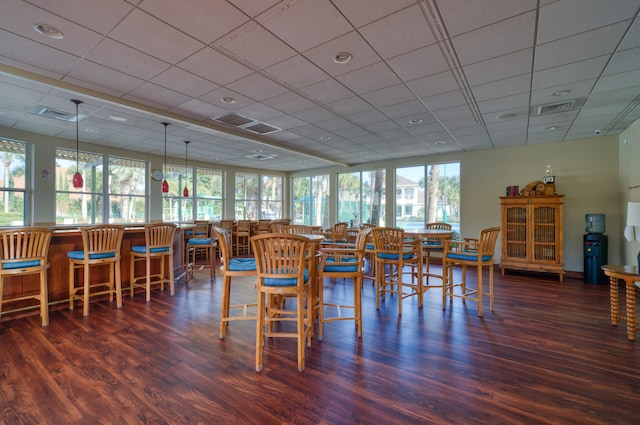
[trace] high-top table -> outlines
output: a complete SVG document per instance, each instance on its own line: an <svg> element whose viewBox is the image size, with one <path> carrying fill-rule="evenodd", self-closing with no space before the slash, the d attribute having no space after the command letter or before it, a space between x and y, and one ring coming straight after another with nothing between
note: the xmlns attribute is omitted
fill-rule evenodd
<svg viewBox="0 0 640 425"><path fill-rule="evenodd" d="M603 265L601 268L610 279L610 295L611 317L612 325L617 325L618 318L627 322L627 334L629 340L634 341L639 322L635 318L635 282L640 282L640 274L637 266L621 265ZM626 316L620 316L618 310L618 280L624 280L626 287L626 294L625 298L626 312Z"/></svg>

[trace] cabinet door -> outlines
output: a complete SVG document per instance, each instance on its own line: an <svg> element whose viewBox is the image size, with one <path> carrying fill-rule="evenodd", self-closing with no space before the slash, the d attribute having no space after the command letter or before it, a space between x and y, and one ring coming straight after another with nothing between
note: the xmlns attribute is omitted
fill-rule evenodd
<svg viewBox="0 0 640 425"><path fill-rule="evenodd" d="M557 224L558 214L558 208L553 206L533 206L533 212L532 216L533 220L533 256L532 261L557 263L557 234L558 228Z"/></svg>
<svg viewBox="0 0 640 425"><path fill-rule="evenodd" d="M505 238L506 244L505 255L510 258L525 259L527 258L527 208L520 206L514 206L510 207L505 207Z"/></svg>

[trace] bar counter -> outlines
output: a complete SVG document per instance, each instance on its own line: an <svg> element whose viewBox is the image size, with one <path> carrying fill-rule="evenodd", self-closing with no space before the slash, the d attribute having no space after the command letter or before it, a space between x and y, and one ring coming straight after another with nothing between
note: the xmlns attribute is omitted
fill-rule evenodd
<svg viewBox="0 0 640 425"><path fill-rule="evenodd" d="M82 251L83 247L80 227L68 228L55 227L53 233L48 254L50 264L47 276L49 303L50 309L55 309L59 305L68 306L69 290L69 263L67 255L68 251ZM125 228L121 249L121 270L123 294L128 294L130 278L130 257L131 247L145 245L145 234L143 225L138 226L132 225ZM39 280L37 275L7 277L5 282L4 295L18 296L39 291ZM184 229L192 227L187 225L177 227L173 242L174 254L174 273L176 277L183 273L184 251ZM108 267L91 267L91 282L108 281ZM39 314L39 308L22 310L20 316L31 314L35 315ZM136 275L144 274L144 264L137 264ZM159 273L159 264L152 263L152 273ZM15 315L3 313L2 321L11 319ZM75 280L82 279L82 271L78 271ZM16 309L28 304L28 301L21 304L16 302ZM2 310L14 310L13 305L7 305Z"/></svg>

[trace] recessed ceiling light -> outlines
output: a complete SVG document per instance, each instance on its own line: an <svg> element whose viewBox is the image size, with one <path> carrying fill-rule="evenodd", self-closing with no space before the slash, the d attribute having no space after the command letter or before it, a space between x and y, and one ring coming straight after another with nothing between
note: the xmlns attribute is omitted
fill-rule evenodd
<svg viewBox="0 0 640 425"><path fill-rule="evenodd" d="M359 155L363 156L367 156L368 154L368 152L364 151L359 153L361 154Z"/></svg>
<svg viewBox="0 0 640 425"><path fill-rule="evenodd" d="M548 126L550 127L546 127L545 130L549 131L558 129L558 127L556 126Z"/></svg>
<svg viewBox="0 0 640 425"><path fill-rule="evenodd" d="M335 55L333 59L334 62L340 64L344 64L349 63L352 58L352 55L348 52L340 52Z"/></svg>
<svg viewBox="0 0 640 425"><path fill-rule="evenodd" d="M322 136L321 135L320 140L329 140L332 138L329 136Z"/></svg>
<svg viewBox="0 0 640 425"><path fill-rule="evenodd" d="M64 34L58 29L52 26L44 24L39 23L33 25L33 28L39 33L47 37L55 39L60 39L64 38Z"/></svg>
<svg viewBox="0 0 640 425"><path fill-rule="evenodd" d="M129 119L125 118L126 117L112 115L112 116L109 117L111 120L119 122L125 122Z"/></svg>
<svg viewBox="0 0 640 425"><path fill-rule="evenodd" d="M98 129L90 128L85 128L85 131L89 133L94 133L96 134L100 132Z"/></svg>
<svg viewBox="0 0 640 425"><path fill-rule="evenodd" d="M552 92L552 96L564 96L569 94L570 92L570 90L559 90L561 91L557 91L553 93Z"/></svg>
<svg viewBox="0 0 640 425"><path fill-rule="evenodd" d="M421 119L412 119L408 122L411 124L416 124L421 123L424 121Z"/></svg>
<svg viewBox="0 0 640 425"><path fill-rule="evenodd" d="M220 100L224 103L227 103L232 104L236 102L236 99L232 97L224 97Z"/></svg>
<svg viewBox="0 0 640 425"><path fill-rule="evenodd" d="M496 116L498 117L495 118L499 120L514 118L516 115L512 113L507 113Z"/></svg>
<svg viewBox="0 0 640 425"><path fill-rule="evenodd" d="M436 144L434 145L443 145L447 143L444 141L438 141L434 143Z"/></svg>

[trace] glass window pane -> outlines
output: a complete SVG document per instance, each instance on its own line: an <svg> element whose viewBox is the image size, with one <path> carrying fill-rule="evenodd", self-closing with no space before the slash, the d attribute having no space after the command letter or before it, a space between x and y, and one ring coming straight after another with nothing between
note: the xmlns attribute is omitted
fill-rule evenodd
<svg viewBox="0 0 640 425"><path fill-rule="evenodd" d="M26 217L25 203L27 167L26 166L26 144L22 142L0 139L0 209L0 226L25 226Z"/></svg>
<svg viewBox="0 0 640 425"><path fill-rule="evenodd" d="M343 173L338 175L338 192L337 205L338 209L337 222L348 222L354 226L360 225L361 201L361 172L355 172L353 173Z"/></svg>
<svg viewBox="0 0 640 425"><path fill-rule="evenodd" d="M203 220L216 221L222 219L223 203L222 195L223 181L223 175L222 171L216 170L202 169L198 168L196 171L196 210L196 219Z"/></svg>
<svg viewBox="0 0 640 425"><path fill-rule="evenodd" d="M0 216L0 226L25 226L25 219L24 192L20 191L1 190L0 193L0 206L2 213Z"/></svg>
<svg viewBox="0 0 640 425"><path fill-rule="evenodd" d="M245 219L254 220L258 218L258 201L259 197L258 182L258 175L254 174L239 173L235 173L235 219Z"/></svg>
<svg viewBox="0 0 640 425"><path fill-rule="evenodd" d="M425 223L425 199L424 194L425 166L415 166L396 169L396 208L397 214L395 218L395 225L399 227L403 227L408 223Z"/></svg>
<svg viewBox="0 0 640 425"><path fill-rule="evenodd" d="M102 195L87 193L57 192L56 197L56 224L90 224L103 223L103 201L104 197Z"/></svg>
<svg viewBox="0 0 640 425"><path fill-rule="evenodd" d="M361 223L373 223L378 226L384 226L385 210L385 177L386 173L384 169L368 171L362 173L362 200Z"/></svg>
<svg viewBox="0 0 640 425"><path fill-rule="evenodd" d="M103 155L81 152L76 156L76 151L64 149L56 149L56 224L96 224L104 222L103 166ZM74 188L72 181L77 168L83 177L83 188Z"/></svg>
<svg viewBox="0 0 640 425"><path fill-rule="evenodd" d="M108 182L109 190L109 223L139 223L145 221L145 217L146 199L145 195L146 179L146 162L121 158L109 158L109 178Z"/></svg>
<svg viewBox="0 0 640 425"><path fill-rule="evenodd" d="M310 177L294 177L292 180L292 194L293 192L292 205L293 209L292 214L292 222L295 224L302 224L309 225L310 223L311 200L310 187Z"/></svg>
<svg viewBox="0 0 640 425"><path fill-rule="evenodd" d="M263 175L261 178L260 197L261 195L260 214L260 219L278 219L283 217L283 177L279 176L267 176Z"/></svg>

